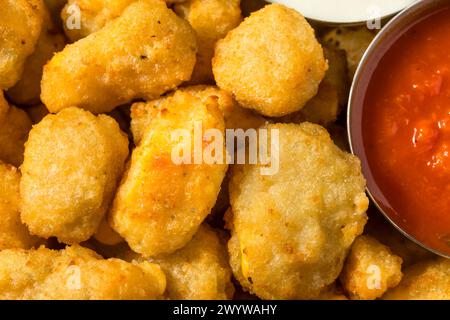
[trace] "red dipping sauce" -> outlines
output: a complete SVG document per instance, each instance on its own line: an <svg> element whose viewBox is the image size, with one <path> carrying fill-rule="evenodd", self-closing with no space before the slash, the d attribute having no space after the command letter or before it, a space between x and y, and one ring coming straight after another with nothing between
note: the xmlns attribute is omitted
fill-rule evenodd
<svg viewBox="0 0 450 320"><path fill-rule="evenodd" d="M375 69L366 91L362 116L362 138L366 159L372 175L388 204L384 210L397 225L413 237L427 246L450 256L450 9L446 8L424 19L405 32L388 50Z"/></svg>

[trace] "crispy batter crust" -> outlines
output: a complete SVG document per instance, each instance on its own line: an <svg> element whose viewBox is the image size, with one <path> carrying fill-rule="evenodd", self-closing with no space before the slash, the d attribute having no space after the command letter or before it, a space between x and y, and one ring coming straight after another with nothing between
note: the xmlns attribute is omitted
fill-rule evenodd
<svg viewBox="0 0 450 320"><path fill-rule="evenodd" d="M223 116L218 107L217 99L213 97L206 102L186 92L176 92L173 96L166 99L156 117L147 128L139 145L133 152L129 168L116 195L109 218L112 226L128 243L133 250L145 256L154 256L173 252L189 242L214 205L227 169L227 164L208 164L204 162L197 164L175 164L172 158L172 152L179 144L178 140L172 138L172 134L182 129L189 133L190 151L193 147L194 127L196 123L201 123L204 132L208 129L217 129L224 135L224 123ZM202 153L209 143L203 140Z"/></svg>
<svg viewBox="0 0 450 320"><path fill-rule="evenodd" d="M356 237L361 234L367 219L365 212L369 202L364 192L365 181L362 175L359 160L355 157L342 151L334 145L328 133L320 126L309 123L297 124L278 124L266 126L269 130L278 129L280 138L280 168L277 174L270 176L261 176L260 165L235 166L229 187L232 211L227 214L227 223L232 233L232 237L228 245L234 274L244 288L264 299L300 299L317 298L323 289L334 282L341 270L348 250Z"/></svg>
<svg viewBox="0 0 450 320"><path fill-rule="evenodd" d="M38 124L33 127L26 145L24 162L21 168L23 176L21 181L22 219L28 226L32 233L46 238L54 236L62 242L72 244L89 239L97 229L112 199L116 185L121 176L128 153L128 140L125 134L121 132L117 123L110 117L103 115L97 117L82 109L68 108L55 115L48 115Z"/></svg>
<svg viewBox="0 0 450 320"><path fill-rule="evenodd" d="M195 63L196 47L195 33L186 21L180 18L166 6L164 2L156 0L143 0L135 2L128 6L121 16L110 23L102 29L64 48L64 50L56 54L45 67L41 87L41 99L51 112L57 112L62 109L73 106L80 107L95 113L109 112L118 106L137 98L155 99L165 92L171 90L184 81L189 80Z"/></svg>
<svg viewBox="0 0 450 320"><path fill-rule="evenodd" d="M321 46L315 38L314 31L303 17L297 12L282 5L272 4L254 13L236 28L229 32L226 37L217 43L213 60L213 70L216 82L220 88L233 93L239 103L244 107L253 109L266 116L279 117L302 109L308 100L317 94L319 84L323 78L327 69L327 64Z"/></svg>
<svg viewBox="0 0 450 320"><path fill-rule="evenodd" d="M60 251L46 249L42 247L37 250L28 251L19 249L0 251L0 299L51 300L59 299L92 300L141 299L157 299L162 297L166 283L164 274L157 265L148 262L136 263L130 263L116 259L105 260L91 250L76 245Z"/></svg>
<svg viewBox="0 0 450 320"><path fill-rule="evenodd" d="M391 252L391 250L370 236L365 235L357 238L352 246L350 253L347 259L340 277L341 282L344 288L352 299L373 300L380 297L390 288L397 286L400 282L403 275L401 271L402 263L402 259Z"/></svg>

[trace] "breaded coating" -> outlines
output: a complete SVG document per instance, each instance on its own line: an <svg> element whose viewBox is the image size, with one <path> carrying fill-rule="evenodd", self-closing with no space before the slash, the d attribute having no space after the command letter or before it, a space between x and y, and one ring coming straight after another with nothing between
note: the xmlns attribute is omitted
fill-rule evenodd
<svg viewBox="0 0 450 320"><path fill-rule="evenodd" d="M247 109L242 108L233 98L231 94L214 86L205 86L197 85L199 86L194 86L182 88L180 90L187 92L201 99L206 103L211 96L216 96L218 99L218 106L224 117L225 125L227 129L242 129L257 128L265 124L266 119L259 115Z"/></svg>
<svg viewBox="0 0 450 320"><path fill-rule="evenodd" d="M212 60L216 42L225 37L228 32L239 25L242 20L240 5L240 0L188 0L188 1L175 5L174 9L177 14L187 20L196 32L198 45L197 60L190 82L192 84L198 84L213 83L214 79L212 71Z"/></svg>
<svg viewBox="0 0 450 320"><path fill-rule="evenodd" d="M11 105L0 124L0 161L14 165L15 167L19 167L23 163L24 145L27 140L29 132L32 126L32 124L26 112Z"/></svg>
<svg viewBox="0 0 450 320"><path fill-rule="evenodd" d="M124 240L124 239L113 230L109 225L106 219L103 219L99 227L94 235L95 240L105 245L112 246L119 244L125 241Z"/></svg>
<svg viewBox="0 0 450 320"><path fill-rule="evenodd" d="M147 128L138 147L134 149L128 171L124 176L115 198L109 217L110 224L127 242L134 251L146 257L172 253L189 242L214 205L228 166L221 162L197 161L195 155L208 154L207 150L212 146L213 141L204 136L201 142L194 142L195 136L194 131L215 129L223 135L225 130L223 116L218 107L217 98L212 97L205 102L191 94L177 91L173 96L166 99L163 103L162 110ZM191 164L174 159L173 155L183 148L190 150L183 153L184 157L191 160ZM224 146L224 141L217 140L214 145ZM184 140L176 136L183 129ZM193 152L194 145L199 147Z"/></svg>
<svg viewBox="0 0 450 320"><path fill-rule="evenodd" d="M250 111L239 106L230 94L225 91L221 90L214 86L205 86L200 85L177 89L177 92L183 92L191 94L199 98L205 103L212 97L217 97L218 106L224 117L226 129L236 129L240 128L245 130L249 128L257 128L264 124L266 120L262 117ZM132 105L131 112L131 128L135 144L139 143L145 130L150 124L153 118L157 117L158 113L162 111L168 97L162 98L145 103L136 103Z"/></svg>
<svg viewBox="0 0 450 320"><path fill-rule="evenodd" d="M13 102L20 105L34 105L39 103L40 99L40 94L41 88L40 84L44 65L51 59L54 53L63 49L65 45L65 41L64 36L57 31L46 8L45 7L42 29L33 54L28 57L25 63L23 72L20 80L11 88L7 92L8 95Z"/></svg>
<svg viewBox="0 0 450 320"><path fill-rule="evenodd" d="M391 250L370 236L365 235L357 238L353 244L344 266L343 270L340 276L340 280L345 290L352 299L361 300L373 300L379 298L390 288L397 286L400 282L403 275L401 271L402 259L391 252Z"/></svg>
<svg viewBox="0 0 450 320"><path fill-rule="evenodd" d="M342 27L332 29L332 30L325 34L323 38L325 44L332 45L345 51L347 56L348 68L348 77L350 81L352 80L360 61L362 58L366 50L374 38L376 34L365 27L354 28Z"/></svg>
<svg viewBox="0 0 450 320"><path fill-rule="evenodd" d="M12 87L21 77L26 59L33 53L37 41L40 34L43 20L43 11L44 5L42 0L3 0L0 6L0 37L1 41L0 50L0 89L7 89Z"/></svg>
<svg viewBox="0 0 450 320"><path fill-rule="evenodd" d="M356 237L362 233L367 217L365 213L369 202L364 192L365 180L361 172L360 161L354 156L344 152L334 145L327 131L322 127L309 123L297 124L267 124L269 138L273 129L279 132L279 172L271 176L263 176L260 171L261 165L246 165L234 167L229 189L232 209L226 216L227 226L233 233L228 245L231 264L235 277L245 289L263 299L309 299L318 298L321 292L336 280L340 273L348 250Z"/></svg>
<svg viewBox="0 0 450 320"><path fill-rule="evenodd" d="M129 102L134 99L141 98L148 100L154 99L185 81L189 80L196 60L196 42L195 33L186 21L167 8L164 2L157 0L143 0L135 2L128 6L121 16L110 23L102 29L68 46L62 51L56 54L45 67L41 87L41 99L51 112L57 112L62 109L73 106L83 108L94 113L109 112L118 106Z"/></svg>
<svg viewBox="0 0 450 320"><path fill-rule="evenodd" d="M32 234L46 238L57 237L60 242L71 244L89 239L98 228L111 201L118 181L121 176L128 153L128 140L125 134L121 132L115 120L105 115L95 116L88 112L77 108L68 108L55 115L48 115L31 130L25 149L24 163L21 168L22 175L20 190L22 199L21 216L23 222L27 224Z"/></svg>
<svg viewBox="0 0 450 320"><path fill-rule="evenodd" d="M139 299L160 299L166 287L165 277L159 266L148 262L136 263L130 263L117 259L104 259L91 250L76 245L59 251L47 249L43 247L36 250L11 249L0 252L0 299L5 300L100 300Z"/></svg>
<svg viewBox="0 0 450 320"><path fill-rule="evenodd" d="M61 18L63 22L64 31L69 39L74 42L102 29L106 24L120 16L129 5L137 0L69 0L62 10L61 13ZM71 25L70 17L74 16L75 10L79 10L80 23L79 28Z"/></svg>
<svg viewBox="0 0 450 320"><path fill-rule="evenodd" d="M36 124L40 122L45 116L49 114L48 109L42 104L40 104L35 106L29 107L25 110L31 120L33 124Z"/></svg>
<svg viewBox="0 0 450 320"><path fill-rule="evenodd" d="M405 270L403 278L399 286L387 292L382 298L386 300L450 300L450 260L443 258L437 258L437 259L419 263L410 267Z"/></svg>
<svg viewBox="0 0 450 320"><path fill-rule="evenodd" d="M2 250L16 248L30 248L36 244L38 240L36 237L31 236L25 225L21 223L20 216L19 205L20 199L19 188L20 178L20 174L16 168L10 165L6 164L0 162L0 235L0 251Z"/></svg>
<svg viewBox="0 0 450 320"><path fill-rule="evenodd" d="M74 42L102 29L107 24L121 15L129 5L137 0L66 0L61 7L60 14L60 18L63 23L64 32L71 41ZM168 4L179 3L185 0L164 0ZM79 27L76 23L75 18L79 19Z"/></svg>
<svg viewBox="0 0 450 320"><path fill-rule="evenodd" d="M228 261L228 256L226 250L225 240L219 232L213 229L206 224L203 224L193 238L186 246L179 250L168 256L160 257L149 260L152 262L160 265L167 278L167 284L166 295L169 299L176 300L223 300L232 298L234 293L234 287L231 281L232 273Z"/></svg>
<svg viewBox="0 0 450 320"><path fill-rule="evenodd" d="M213 72L218 86L222 89L232 93L242 107L253 109L266 116L279 117L302 109L308 101L317 94L319 85L325 74L327 66L322 47L315 38L314 31L302 15L294 10L278 4L271 4L254 13L236 28L229 32L226 37L217 43L213 63Z"/></svg>
<svg viewBox="0 0 450 320"><path fill-rule="evenodd" d="M281 122L290 123L300 123L306 121L322 125L327 127L336 121L341 110L346 106L349 87L347 79L347 65L345 53L344 51L330 47L324 47L325 56L328 60L329 68L319 86L319 90L316 96L306 103L304 108L297 112L288 115L280 119Z"/></svg>

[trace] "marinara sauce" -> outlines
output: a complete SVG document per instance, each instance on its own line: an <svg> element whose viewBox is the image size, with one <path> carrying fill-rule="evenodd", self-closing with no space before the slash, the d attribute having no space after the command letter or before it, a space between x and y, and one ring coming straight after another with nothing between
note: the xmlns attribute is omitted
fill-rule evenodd
<svg viewBox="0 0 450 320"><path fill-rule="evenodd" d="M392 220L405 231L427 246L446 254L450 255L450 9L446 8L419 22L401 36L381 59L372 76L365 96L362 120L364 147L372 175L389 204L389 214Z"/></svg>

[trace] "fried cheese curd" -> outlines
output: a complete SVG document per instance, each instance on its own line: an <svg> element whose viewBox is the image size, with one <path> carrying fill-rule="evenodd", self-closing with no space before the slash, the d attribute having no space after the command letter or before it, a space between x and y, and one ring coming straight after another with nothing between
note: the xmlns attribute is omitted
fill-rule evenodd
<svg viewBox="0 0 450 320"><path fill-rule="evenodd" d="M11 88L6 93L13 102L20 105L35 105L39 103L40 99L40 94L41 88L40 84L44 65L51 59L54 53L63 49L65 45L65 39L63 35L57 31L48 11L45 7L43 13L43 23L40 35L37 42L34 52L27 59L24 65L24 69L20 80Z"/></svg>
<svg viewBox="0 0 450 320"><path fill-rule="evenodd" d="M225 125L227 129L241 129L258 128L266 122L264 118L251 112L250 110L240 107L230 94L213 86L198 85L198 86L185 87L177 90L177 92L181 92L192 95L200 99L206 104L210 98L217 98L218 106L224 117ZM150 125L152 120L156 117L158 113L164 110L163 106L172 95L167 96L159 99L144 103L136 103L132 105L131 112L131 129L134 141L138 145L146 128Z"/></svg>
<svg viewBox="0 0 450 320"><path fill-rule="evenodd" d="M354 28L342 27L334 28L324 35L323 42L329 45L333 45L338 48L345 50L348 64L348 77L350 81L352 80L359 63L368 47L374 38L376 34L365 27Z"/></svg>
<svg viewBox="0 0 450 320"><path fill-rule="evenodd" d="M157 299L161 298L166 286L165 276L158 266L148 262L130 263L117 259L104 259L93 251L79 246L75 245L62 250L52 250L42 247L36 250L11 249L0 252L0 299L5 300L82 300Z"/></svg>
<svg viewBox="0 0 450 320"><path fill-rule="evenodd" d="M66 47L55 55L45 67L41 84L41 99L51 112L57 112L62 109L73 106L79 107L95 113L109 112L118 106L129 102L134 99L141 98L148 100L154 99L185 81L189 80L196 60L196 38L195 33L186 21L179 17L160 0L143 0L134 2L126 8L122 15L98 31Z"/></svg>
<svg viewBox="0 0 450 320"><path fill-rule="evenodd" d="M28 137L28 134L32 126L32 123L26 112L14 106L9 106L0 93L0 110L5 107L6 111L2 118L0 113L0 161L11 164L17 167L21 165L23 161L24 145Z"/></svg>
<svg viewBox="0 0 450 320"><path fill-rule="evenodd" d="M314 31L302 15L294 10L278 4L271 4L252 14L247 18L236 28L229 32L225 38L217 42L213 62L213 71L216 82L220 88L233 94L240 105L246 108L253 109L266 116L279 117L302 109L308 101L317 94L319 85L328 67L324 55L322 47L315 38Z"/></svg>
<svg viewBox="0 0 450 320"><path fill-rule="evenodd" d="M0 218L1 222L0 227L0 250L16 248L21 248L26 249L30 248L36 244L38 240L36 237L31 236L25 225L21 222L20 215L20 195L19 191L20 175L19 171L11 165L0 162Z"/></svg>
<svg viewBox="0 0 450 320"><path fill-rule="evenodd" d="M208 154L208 149L214 145L224 146L224 142L219 140L215 143L200 135L200 143L194 141L196 137L194 130L206 133L208 129L217 129L224 136L225 129L223 116L218 107L217 99L213 97L206 102L188 93L176 92L173 96L166 99L161 107L165 111L159 112L145 131L139 145L133 151L128 171L124 176L113 203L109 216L110 225L126 240L132 250L146 257L171 253L187 244L191 239L216 202L222 181L227 170L227 165L220 161L195 161L195 155ZM188 149L184 157L192 161L174 161L174 154L179 155L179 149ZM181 131L185 139L173 135ZM199 149L193 151L195 144Z"/></svg>
<svg viewBox="0 0 450 320"><path fill-rule="evenodd" d="M121 176L128 153L128 137L120 131L118 124L110 116L102 115L97 117L86 111L76 108L68 108L55 115L48 115L31 130L26 144L20 189L22 201L21 208L21 218L33 234L46 238L55 237L61 242L70 244L82 242L90 238L98 228L112 199L117 183Z"/></svg>
<svg viewBox="0 0 450 320"><path fill-rule="evenodd" d="M174 9L177 14L187 20L196 32L198 45L197 61L190 81L190 84L213 83L214 79L212 71L212 60L216 42L225 37L228 32L238 26L242 20L240 5L240 0L189 0L180 4L174 5Z"/></svg>
<svg viewBox="0 0 450 320"><path fill-rule="evenodd" d="M405 269L403 278L399 285L386 293L382 298L386 300L450 300L450 260L443 258L437 258L435 259L418 263Z"/></svg>
<svg viewBox="0 0 450 320"><path fill-rule="evenodd" d="M280 122L293 123L300 123L306 121L322 125L327 127L334 123L337 119L341 110L346 106L349 88L349 84L347 78L347 64L345 51L329 46L324 46L325 57L327 58L329 67L322 82L320 83L318 92L316 96L306 103L305 107L299 111L280 118Z"/></svg>
<svg viewBox="0 0 450 320"><path fill-rule="evenodd" d="M110 22L120 16L130 4L137 1L135 0L68 0L62 9L60 15L63 22L64 31L68 38L73 42L81 39L101 29ZM166 0L165 2L168 4L183 2L182 0Z"/></svg>
<svg viewBox="0 0 450 320"><path fill-rule="evenodd" d="M344 266L340 279L345 291L350 295L351 299L364 300L373 300L379 298L390 288L397 286L400 282L403 275L401 270L402 264L402 259L391 252L391 250L370 236L365 235L357 238L353 244Z"/></svg>
<svg viewBox="0 0 450 320"><path fill-rule="evenodd" d="M226 242L223 236L213 229L205 224L203 224L193 238L186 246L179 250L168 256L152 259L151 261L161 266L167 278L167 285L166 294L169 299L184 300L221 300L232 299L234 292L234 287L231 281L232 274L231 269L228 263L228 257L226 249Z"/></svg>
<svg viewBox="0 0 450 320"><path fill-rule="evenodd" d="M366 212L368 205L368 200L364 192L365 180L361 172L360 162L356 157L340 150L333 142L325 129L317 125L305 122L301 124L270 124L265 127L270 131L276 129L279 134L279 172L271 176L260 175L261 165L234 166L229 188L232 211L226 214L227 226L231 230L232 236L228 245L231 265L235 276L244 289L263 299L311 299L318 298L323 290L337 279L341 271L348 250L356 237L361 234L367 219Z"/></svg>
<svg viewBox="0 0 450 320"><path fill-rule="evenodd" d="M60 13L65 33L70 40L74 42L102 29L106 24L120 16L129 5L137 0L69 0ZM79 26L75 25L76 21L71 21L75 18L79 18Z"/></svg>
<svg viewBox="0 0 450 320"><path fill-rule="evenodd" d="M7 89L12 87L20 78L23 71L26 60L33 52L41 31L43 20L43 11L44 5L42 0L4 0L0 6L0 38L2 42L0 46L0 89Z"/></svg>
<svg viewBox="0 0 450 320"><path fill-rule="evenodd" d="M167 286L165 295L168 299L175 300L221 300L232 299L234 292L234 287L231 280L232 274L228 261L228 257L226 249L226 239L222 233L210 227L206 224L202 224L197 232L192 239L187 245L171 254L150 259L151 262L159 265L165 274L167 279ZM131 258L135 259L136 255L131 253Z"/></svg>

